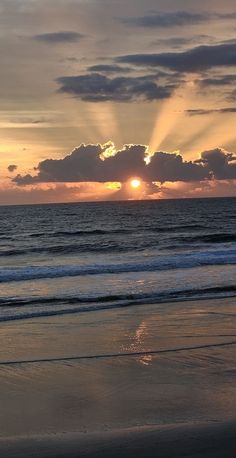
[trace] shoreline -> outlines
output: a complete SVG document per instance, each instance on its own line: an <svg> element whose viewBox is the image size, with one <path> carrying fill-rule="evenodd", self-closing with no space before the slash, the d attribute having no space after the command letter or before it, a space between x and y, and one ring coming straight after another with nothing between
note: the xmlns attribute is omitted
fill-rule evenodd
<svg viewBox="0 0 236 458"><path fill-rule="evenodd" d="M235 458L236 442L235 433L236 421L228 423L184 424L146 427L142 427L123 430L117 430L109 432L98 432L91 434L85 434L70 433L54 435L13 438L0 439L0 448L1 458L53 458L57 457L78 458L88 457L89 458L96 458L100 457L107 458L142 458L146 457L171 458L181 458L185 457L192 458Z"/></svg>
<svg viewBox="0 0 236 458"><path fill-rule="evenodd" d="M208 302L230 300L236 299L236 292L214 296L212 295L185 297L168 298L163 299L154 297L155 298L143 298L135 300L124 300L120 303L105 302L103 306L98 300L99 306L95 300L88 303L92 304L90 310L87 303L83 309L83 301L77 301L81 308L77 309L70 309L50 311L51 313L39 312L35 314L27 315L13 316L0 318L0 326L9 323L19 322L27 320L28 321L33 321L36 319L47 319L61 317L65 317L71 315L76 315L100 312L117 311L131 308L145 306L145 307L152 306L161 306L166 305L168 306L194 302L200 303L205 301ZM73 279L77 277L69 277ZM31 280L23 280L26 281L33 281Z"/></svg>
<svg viewBox="0 0 236 458"><path fill-rule="evenodd" d="M162 355L162 354L183 352L190 351L208 349L221 347L232 346L236 345L236 340L232 341L212 344L198 345L190 347L189 346L176 348L171 348L160 350L139 351L126 353L118 353L95 355L82 355L66 357L62 357L46 358L30 360L3 361L0 361L0 366L14 366L35 364L44 363L68 362L88 360L103 360L117 358L140 357Z"/></svg>

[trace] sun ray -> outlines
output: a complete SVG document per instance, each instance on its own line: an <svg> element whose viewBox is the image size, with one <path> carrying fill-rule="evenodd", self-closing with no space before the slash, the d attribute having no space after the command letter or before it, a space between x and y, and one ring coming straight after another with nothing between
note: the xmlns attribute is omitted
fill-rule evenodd
<svg viewBox="0 0 236 458"><path fill-rule="evenodd" d="M163 102L161 109L159 107L152 134L149 142L149 146L150 156L154 152L160 149L165 140L171 133L174 129L179 121L183 118L185 110L192 97L194 86L192 80L186 82L177 89L174 92L171 97Z"/></svg>
<svg viewBox="0 0 236 458"><path fill-rule="evenodd" d="M113 138L111 139L119 138L119 132L117 118L115 113L114 106L110 101L105 103L99 104L98 103L90 104L87 108L88 117L95 123L97 129L103 142L108 138Z"/></svg>

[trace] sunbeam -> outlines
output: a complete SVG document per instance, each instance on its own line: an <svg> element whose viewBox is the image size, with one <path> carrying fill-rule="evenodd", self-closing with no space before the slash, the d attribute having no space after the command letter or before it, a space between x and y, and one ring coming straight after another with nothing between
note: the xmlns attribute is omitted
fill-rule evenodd
<svg viewBox="0 0 236 458"><path fill-rule="evenodd" d="M172 96L168 99L164 101L158 111L151 137L149 143L149 147L150 155L155 151L159 150L162 146L168 136L172 134L174 135L177 124L183 120L184 112L188 105L191 101L193 97L194 88L194 84L192 79L183 84L173 92Z"/></svg>
<svg viewBox="0 0 236 458"><path fill-rule="evenodd" d="M99 134L99 138L103 141L108 138L119 138L119 132L117 119L115 113L114 105L110 102L106 102L106 104L103 103L99 104L100 103L89 104L87 107L88 118L95 124Z"/></svg>

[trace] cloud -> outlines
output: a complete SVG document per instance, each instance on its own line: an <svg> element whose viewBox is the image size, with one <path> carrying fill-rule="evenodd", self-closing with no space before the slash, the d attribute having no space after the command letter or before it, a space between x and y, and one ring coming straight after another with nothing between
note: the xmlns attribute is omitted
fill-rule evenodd
<svg viewBox="0 0 236 458"><path fill-rule="evenodd" d="M201 165L193 163L192 161L185 161L181 155L177 153L156 152L153 157L150 166L150 173L149 173L151 181L159 181L163 183L167 181L171 182L180 181L200 181L209 178L209 172L207 168Z"/></svg>
<svg viewBox="0 0 236 458"><path fill-rule="evenodd" d="M229 196L236 196L236 180L207 180L200 182L168 182L161 184L144 183L143 189L132 195L129 185L123 185L121 189L118 188L111 190L108 185L96 183L87 183L69 184L63 183L37 184L23 187L8 185L0 186L0 205L48 203L57 202L99 201L106 200L123 200L132 198L137 199L173 199L187 197L206 197Z"/></svg>
<svg viewBox="0 0 236 458"><path fill-rule="evenodd" d="M188 182L210 180L214 178L219 180L232 179L236 179L236 156L221 149L216 149L202 152L201 157L195 161L185 161L181 155L177 153L161 152L155 152L150 158L148 165L145 160L148 154L148 147L144 145L124 145L122 149L116 151L115 146L111 141L103 145L99 144L95 145L91 144L87 145L82 144L76 148L68 155L62 159L48 159L40 162L37 168L37 175L18 175L11 180L18 185L30 185L38 183L63 182L98 182L102 183L109 182L125 182L131 178L136 176L141 178L144 182Z"/></svg>
<svg viewBox="0 0 236 458"><path fill-rule="evenodd" d="M216 148L216 149L205 151L201 154L201 158L199 162L207 166L212 173L215 179L219 180L232 179L236 179L236 156L231 153L226 152L222 149Z"/></svg>
<svg viewBox="0 0 236 458"><path fill-rule="evenodd" d="M17 168L18 166L14 164L12 164L8 166L8 170L10 173L14 172Z"/></svg>
<svg viewBox="0 0 236 458"><path fill-rule="evenodd" d="M38 175L34 176L28 175L23 176L17 175L13 181L20 185L31 184L39 182L98 182L121 181L125 181L133 175L141 175L144 169L144 158L147 148L145 145L126 145L114 155L109 156L104 160L109 151L114 151L114 147L113 143L109 142L103 145L86 145L82 144L63 159L59 160L48 159L39 163L38 168Z"/></svg>
<svg viewBox="0 0 236 458"><path fill-rule="evenodd" d="M103 102L107 101L120 102L127 102L139 100L145 100L149 101L166 99L170 96L175 88L173 84L162 86L157 83L158 75L150 75L134 77L120 77L110 78L100 73L90 73L90 74L75 76L66 76L58 78L57 81L60 85L60 92L74 95L83 101L96 102Z"/></svg>
<svg viewBox="0 0 236 458"><path fill-rule="evenodd" d="M225 75L218 77L205 78L200 80L195 81L203 88L211 86L223 86L232 85L236 83L236 75L232 74L228 75Z"/></svg>
<svg viewBox="0 0 236 458"><path fill-rule="evenodd" d="M210 35L198 34L200 35L195 35L186 37L180 36L176 36L165 38L160 38L151 43L153 45L158 46L158 45L171 47L176 49L191 45L198 44L201 42L210 42L214 41L213 37L209 36Z"/></svg>
<svg viewBox="0 0 236 458"><path fill-rule="evenodd" d="M112 200L116 192L109 189L105 184L91 183L75 183L71 184L67 183L49 183L45 184L38 184L22 187L5 184L2 187L0 184L0 205L25 204L47 203L58 202L69 202L88 201Z"/></svg>
<svg viewBox="0 0 236 458"><path fill-rule="evenodd" d="M186 113L191 116L203 116L211 114L225 114L236 113L236 107L225 107L227 108L213 109L191 109L185 110L185 114Z"/></svg>
<svg viewBox="0 0 236 458"><path fill-rule="evenodd" d="M230 44L208 45L200 46L182 52L168 52L153 54L143 54L125 55L115 58L115 62L144 67L163 67L171 70L185 73L192 72L201 72L201 71L216 67L225 67L236 66L236 43Z"/></svg>
<svg viewBox="0 0 236 458"><path fill-rule="evenodd" d="M134 17L124 18L120 19L121 22L128 25L141 27L152 28L167 28L179 26L192 25L201 23L205 22L209 20L211 16L207 13L193 13L186 11L175 11L177 12L163 13L155 13L139 17Z"/></svg>
<svg viewBox="0 0 236 458"><path fill-rule="evenodd" d="M194 13L187 11L178 11L174 12L168 12L166 13L162 12L154 13L147 15L136 17L121 18L120 21L125 24L132 26L148 28L170 28L177 27L190 26L208 22L211 20L234 20L236 17L236 13L230 13L222 14L203 12L205 13Z"/></svg>
<svg viewBox="0 0 236 458"><path fill-rule="evenodd" d="M148 196L149 198L154 199L176 199L196 197L225 197L236 196L236 180L207 180L200 182L174 182L176 183L167 182L158 188L157 191Z"/></svg>
<svg viewBox="0 0 236 458"><path fill-rule="evenodd" d="M55 44L67 43L71 43L79 41L85 36L77 32L71 31L60 31L58 32L54 32L35 35L32 37L36 40L40 42L50 43Z"/></svg>
<svg viewBox="0 0 236 458"><path fill-rule="evenodd" d="M90 72L94 72L111 73L126 73L131 71L133 70L129 67L122 67L118 65L112 64L114 65L104 64L99 64L97 65L89 66L87 70Z"/></svg>

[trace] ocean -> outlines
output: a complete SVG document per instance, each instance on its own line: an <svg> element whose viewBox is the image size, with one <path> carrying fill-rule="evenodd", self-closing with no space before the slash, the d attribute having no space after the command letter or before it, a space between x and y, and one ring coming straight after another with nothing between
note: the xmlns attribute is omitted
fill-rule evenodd
<svg viewBox="0 0 236 458"><path fill-rule="evenodd" d="M90 312L113 308L132 306L143 304L152 303L160 304L175 301L236 296L236 198L221 198L219 199L197 199L82 203L0 207L0 321L7 321L54 315Z"/></svg>

